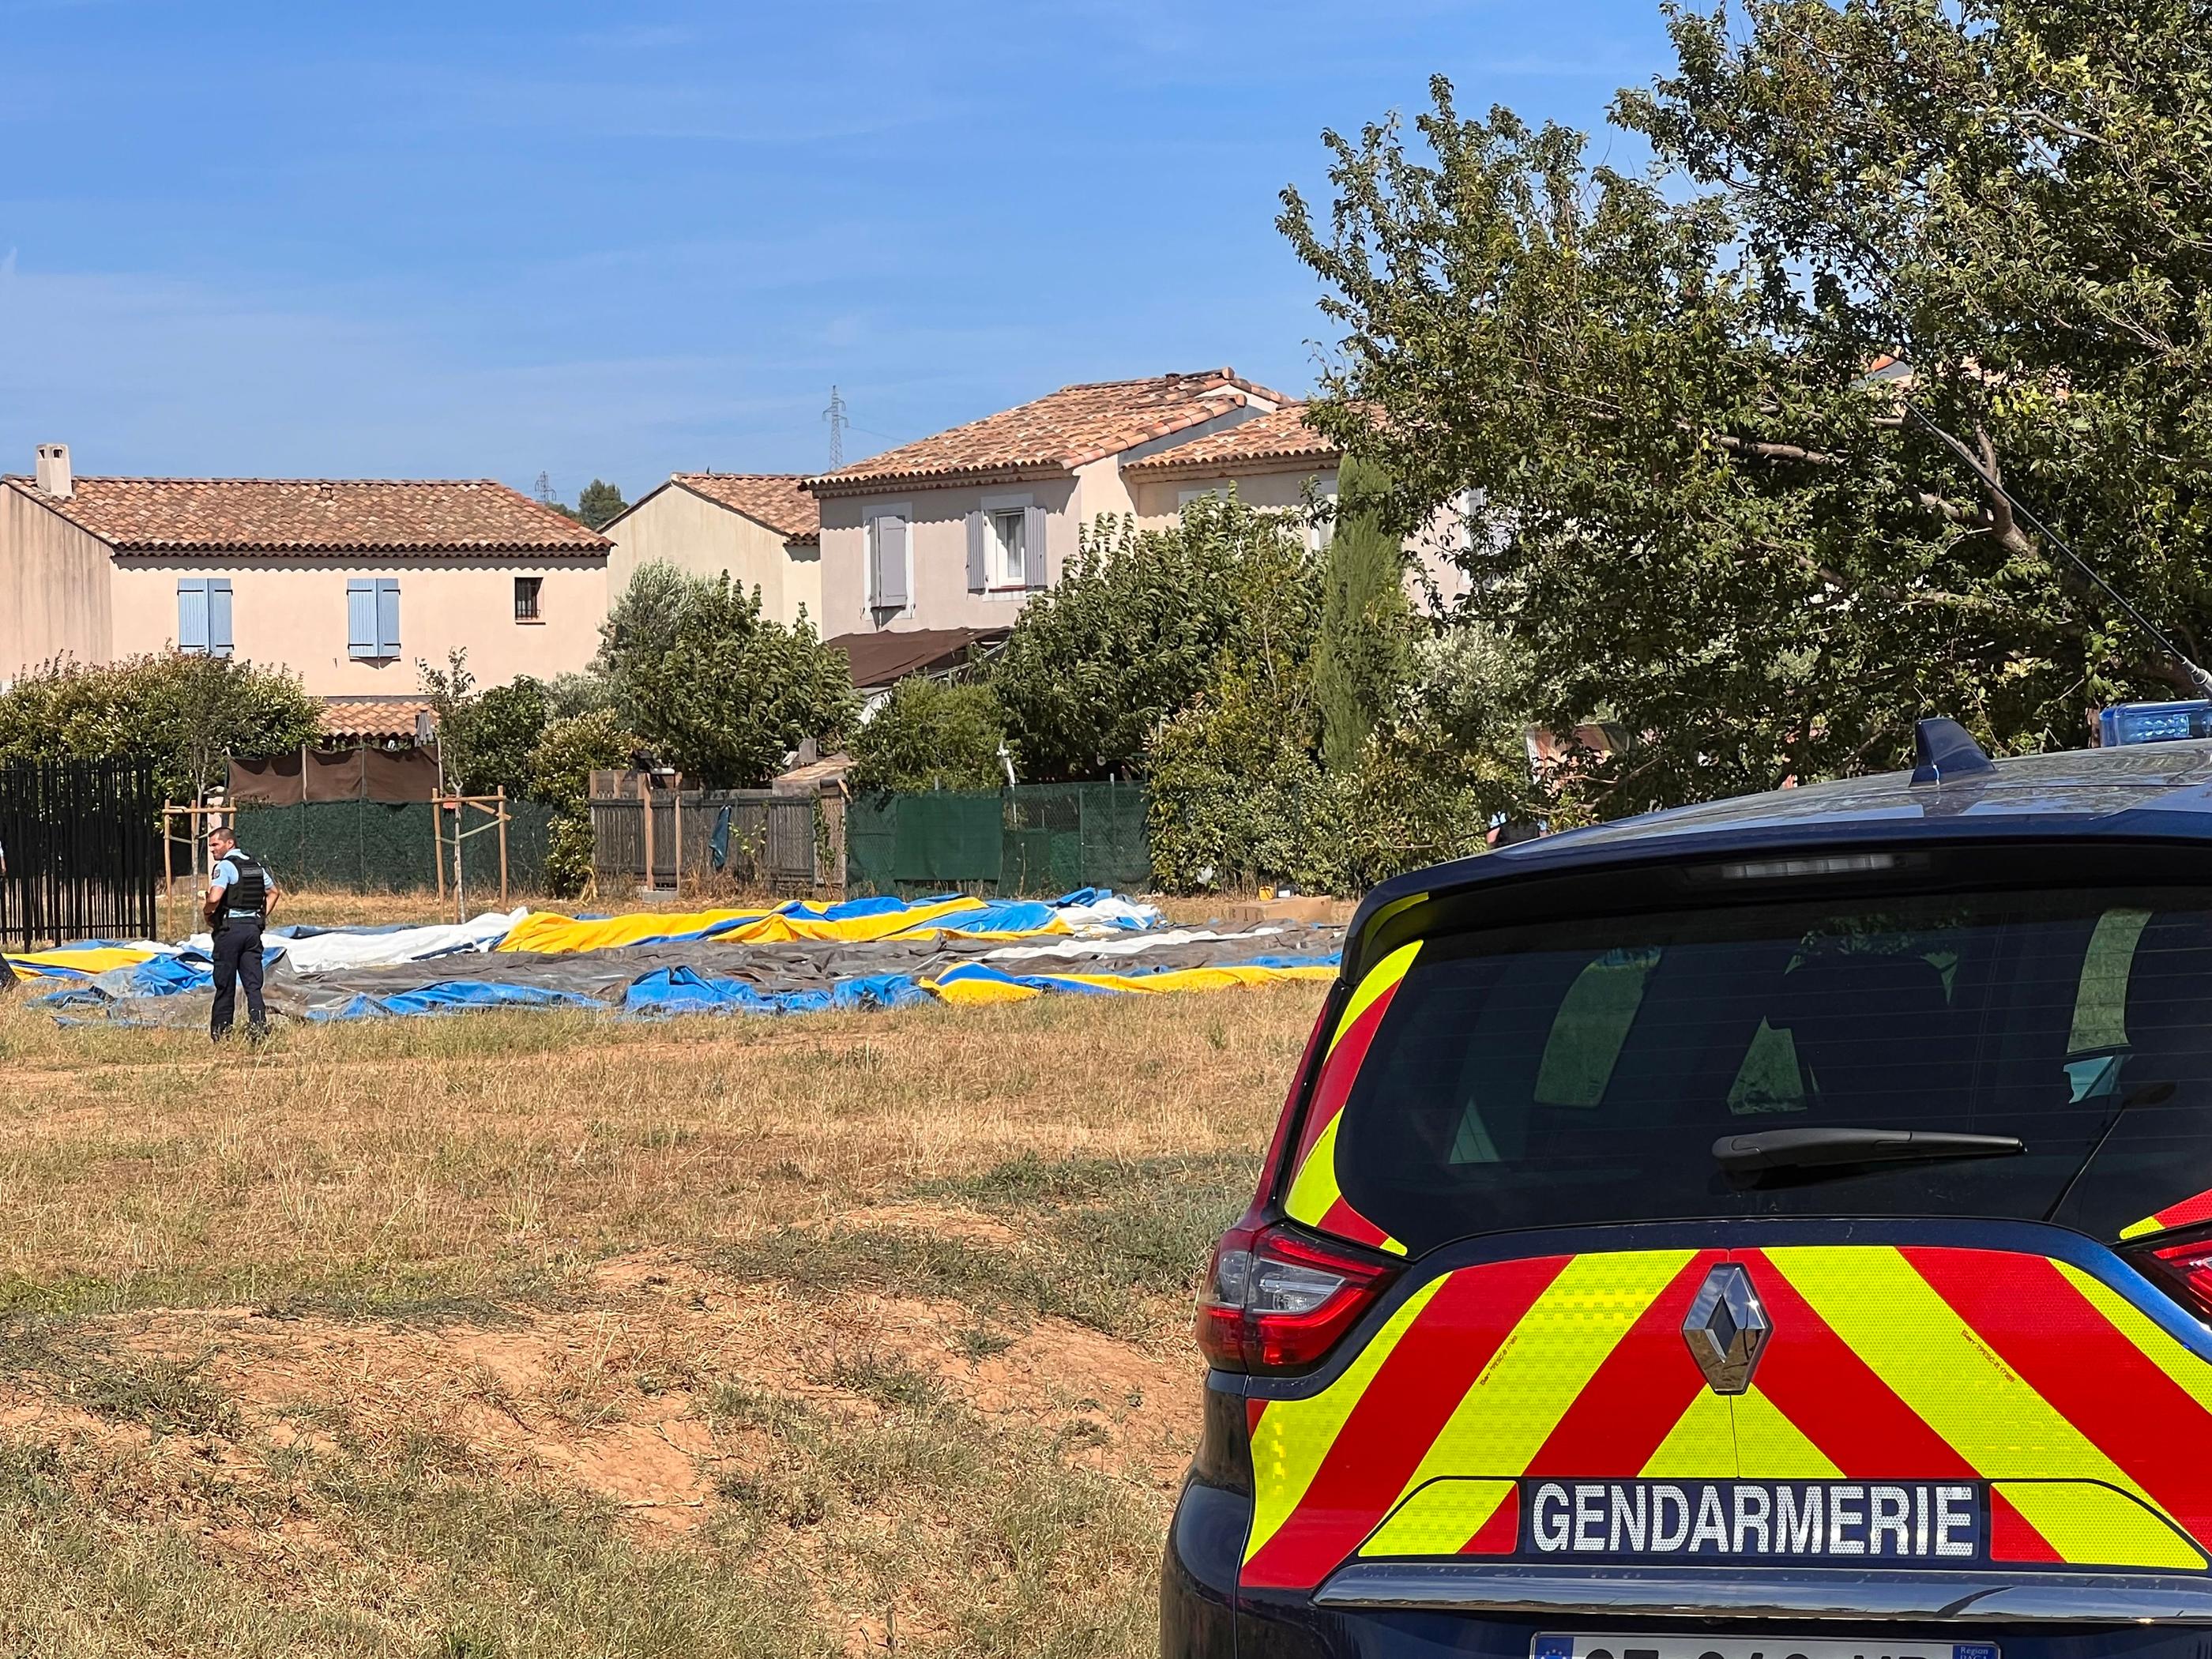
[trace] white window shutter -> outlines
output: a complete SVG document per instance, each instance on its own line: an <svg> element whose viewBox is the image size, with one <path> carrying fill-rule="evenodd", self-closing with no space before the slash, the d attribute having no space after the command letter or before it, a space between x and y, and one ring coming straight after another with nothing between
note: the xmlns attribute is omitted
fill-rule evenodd
<svg viewBox="0 0 2212 1659"><path fill-rule="evenodd" d="M398 659L401 651L399 617L399 584L396 579L378 579L376 584L377 638L379 655L386 659Z"/></svg>
<svg viewBox="0 0 2212 1659"><path fill-rule="evenodd" d="M199 579L180 579L177 584L178 609L177 647L182 653L205 653L209 647L209 607L205 580Z"/></svg>
<svg viewBox="0 0 2212 1659"><path fill-rule="evenodd" d="M1047 510L1033 504L1024 510L1024 565L1025 584L1030 589L1042 589L1048 586L1047 551Z"/></svg>
<svg viewBox="0 0 2212 1659"><path fill-rule="evenodd" d="M356 659L374 659L377 654L377 604L374 581L363 579L349 579L347 585L349 656Z"/></svg>
<svg viewBox="0 0 2212 1659"><path fill-rule="evenodd" d="M228 579L210 579L207 583L208 629L208 647L210 654L227 658L234 653L232 584Z"/></svg>
<svg viewBox="0 0 2212 1659"><path fill-rule="evenodd" d="M910 603L907 577L908 524L902 516L887 515L877 520L877 548L878 564L877 605L884 609L903 609Z"/></svg>
<svg viewBox="0 0 2212 1659"><path fill-rule="evenodd" d="M988 585L985 514L979 509L969 514L967 520L967 586L970 592L983 592Z"/></svg>

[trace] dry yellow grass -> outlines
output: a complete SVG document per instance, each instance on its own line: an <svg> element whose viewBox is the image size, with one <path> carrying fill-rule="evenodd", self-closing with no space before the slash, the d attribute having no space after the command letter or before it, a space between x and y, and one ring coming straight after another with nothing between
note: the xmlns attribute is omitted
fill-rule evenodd
<svg viewBox="0 0 2212 1659"><path fill-rule="evenodd" d="M1245 993L647 1026L527 1012L288 1030L261 1049L214 1052L193 1034L69 1029L0 1003L0 1650L70 1653L852 1654L895 1647L945 1654L1137 1655L1152 1642L1153 1572L1174 1483L1195 1430L1198 1366L1187 1340L1188 1281L1207 1236L1237 1208L1318 997L1309 985Z"/></svg>

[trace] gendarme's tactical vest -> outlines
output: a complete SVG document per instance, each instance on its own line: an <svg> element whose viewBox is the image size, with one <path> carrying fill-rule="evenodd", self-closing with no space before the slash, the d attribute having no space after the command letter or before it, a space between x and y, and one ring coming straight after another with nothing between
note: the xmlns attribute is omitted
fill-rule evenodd
<svg viewBox="0 0 2212 1659"><path fill-rule="evenodd" d="M257 918L265 913L268 882L265 871L240 849L234 849L220 861L233 866L234 879L223 890L225 918L250 915Z"/></svg>

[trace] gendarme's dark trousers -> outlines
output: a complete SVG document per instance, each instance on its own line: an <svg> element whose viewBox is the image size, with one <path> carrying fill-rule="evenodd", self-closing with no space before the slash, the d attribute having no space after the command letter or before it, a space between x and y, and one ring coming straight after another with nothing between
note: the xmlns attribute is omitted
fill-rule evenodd
<svg viewBox="0 0 2212 1659"><path fill-rule="evenodd" d="M267 1027L263 993L264 967L261 919L229 918L214 936L212 951L214 994L210 1028L212 1038L219 1040L228 1035L234 1020L236 987L242 982L246 992L250 1030L257 1036Z"/></svg>

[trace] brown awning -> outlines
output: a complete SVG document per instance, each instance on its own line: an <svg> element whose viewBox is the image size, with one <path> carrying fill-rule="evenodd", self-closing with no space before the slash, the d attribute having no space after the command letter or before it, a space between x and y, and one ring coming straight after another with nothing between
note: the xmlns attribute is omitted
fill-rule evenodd
<svg viewBox="0 0 2212 1659"><path fill-rule="evenodd" d="M855 688L865 691L884 688L908 676L944 672L964 663L972 649L996 645L1007 637L1010 629L978 629L960 628L847 634L831 639L825 643L847 653Z"/></svg>
<svg viewBox="0 0 2212 1659"><path fill-rule="evenodd" d="M307 802L364 800L382 803L427 802L436 798L439 773L435 757L427 750L410 750L391 751L371 746L348 750L307 750L263 760L231 760L228 787L232 802L240 805L287 805Z"/></svg>

